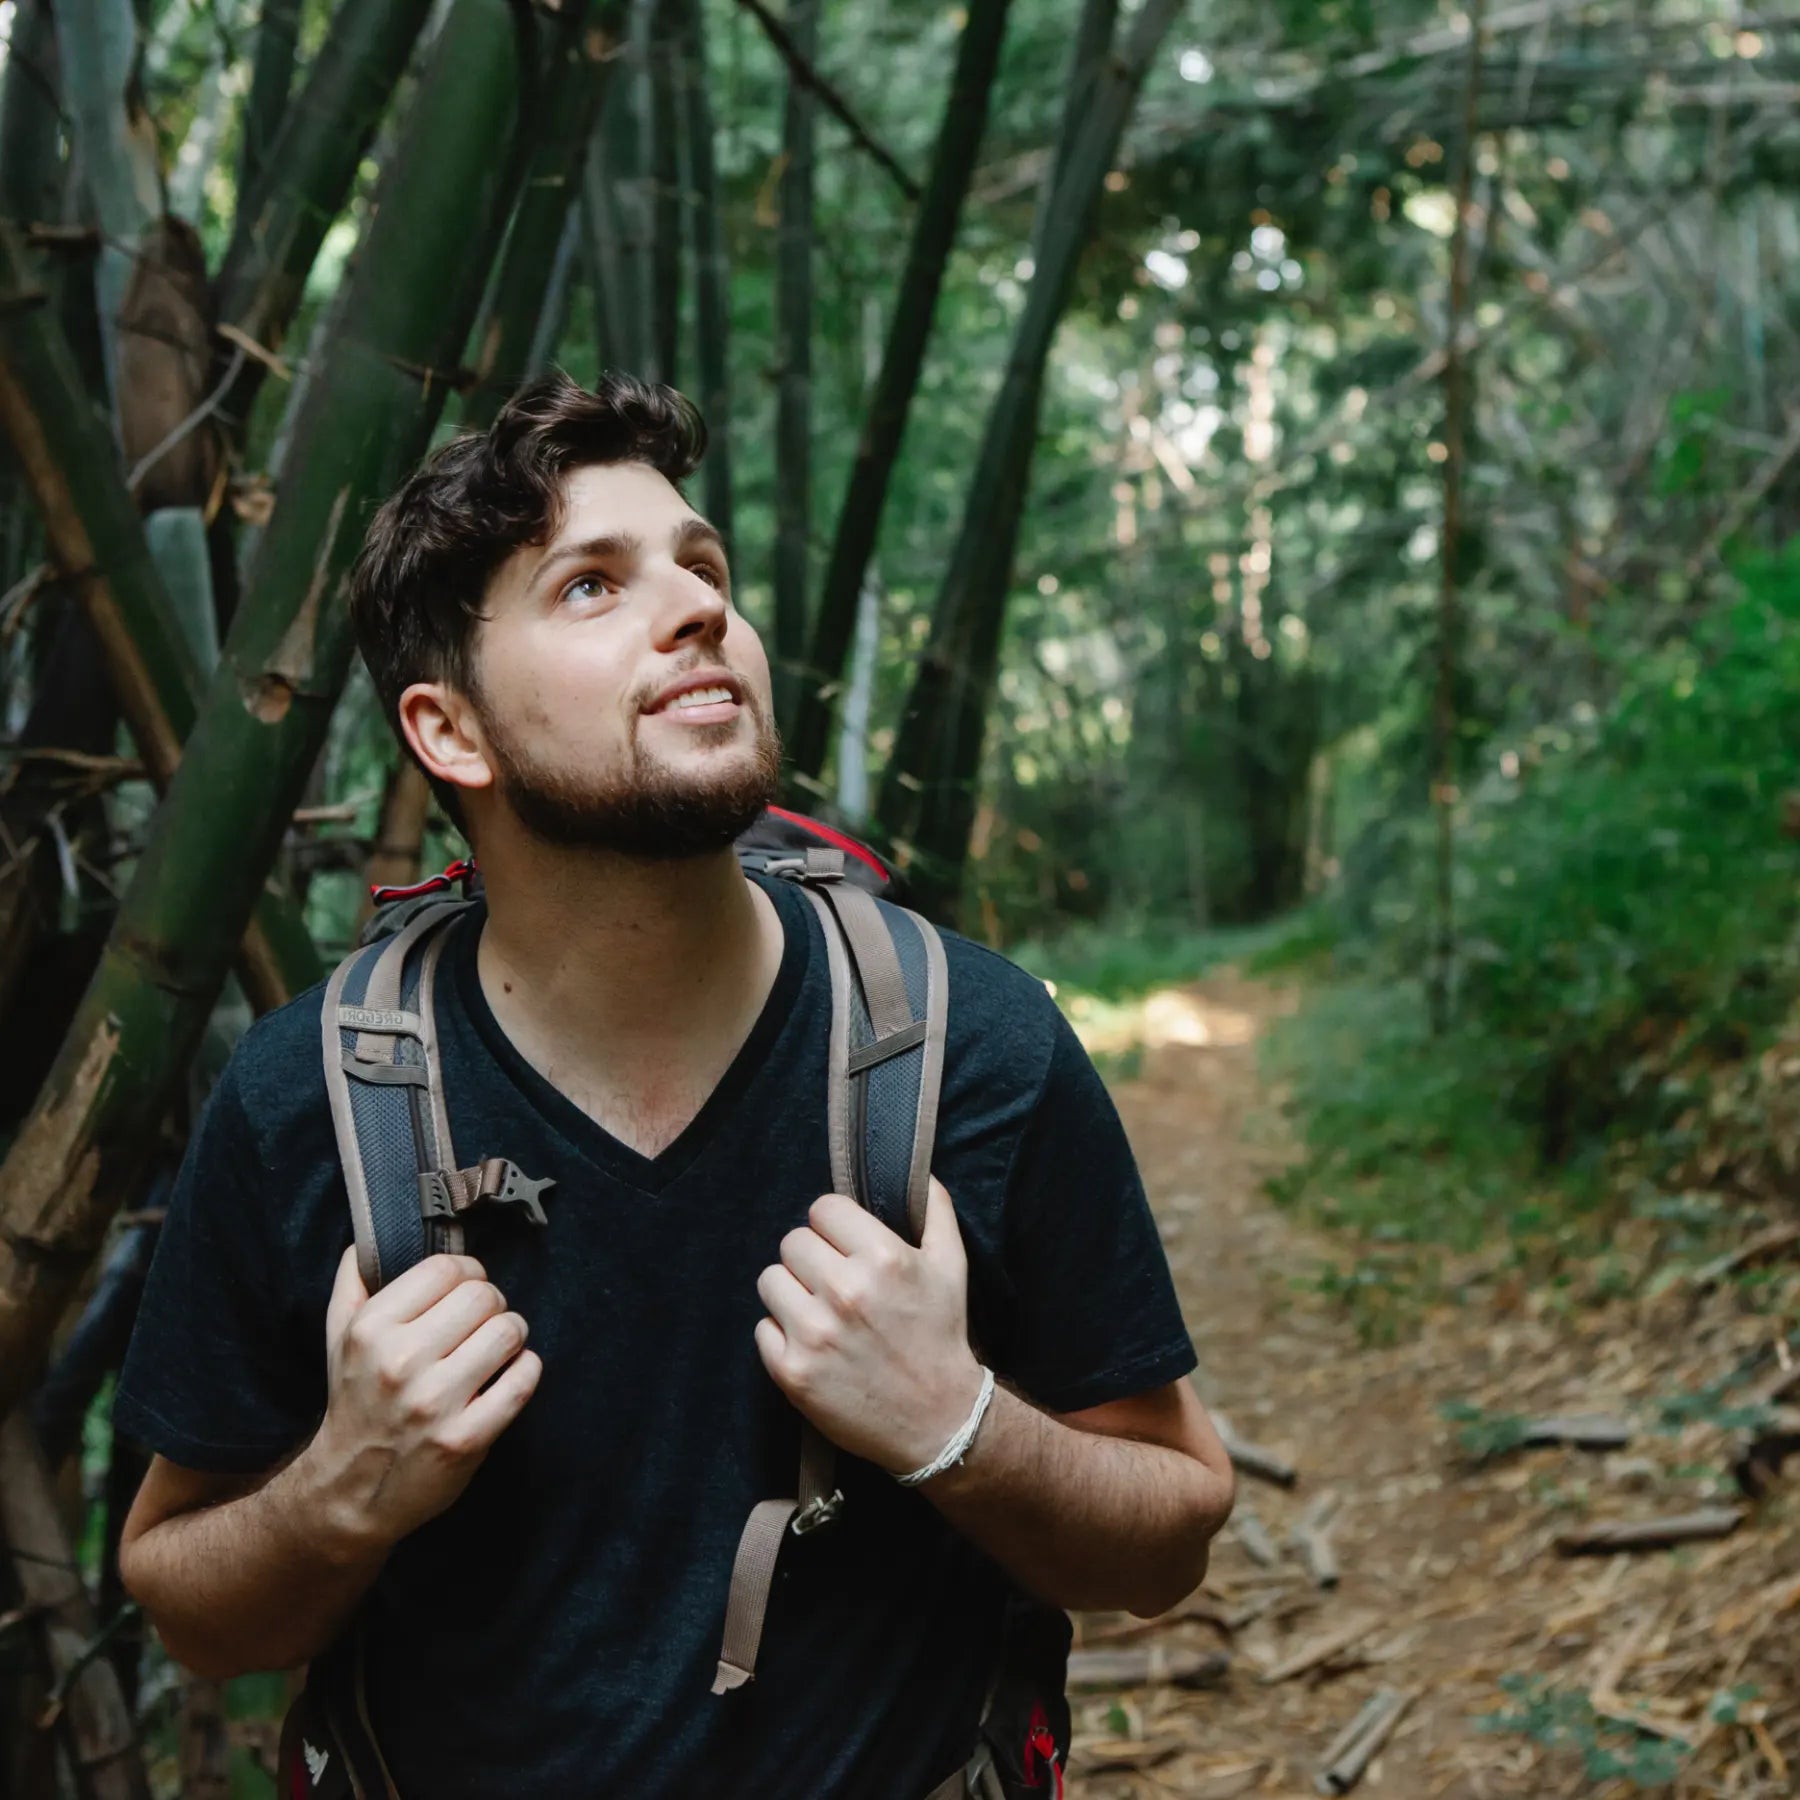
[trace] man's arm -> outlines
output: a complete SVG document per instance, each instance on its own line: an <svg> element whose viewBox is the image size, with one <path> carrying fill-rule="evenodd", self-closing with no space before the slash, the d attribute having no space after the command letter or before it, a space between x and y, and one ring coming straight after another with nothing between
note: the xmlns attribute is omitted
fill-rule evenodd
<svg viewBox="0 0 1800 1800"><path fill-rule="evenodd" d="M1196 1395L1184 1381L1113 1403L1054 1418L1001 1388L963 1464L924 1483L920 1491L1028 1589L1052 1604L1078 1608L1123 1608L1150 1617L1178 1603L1205 1575L1208 1544L1229 1513L1234 1490L1229 1460ZM758 1290L770 1314L755 1330L764 1364L789 1398L832 1442L899 1475L930 1463L967 1417L982 1383L966 1326L967 1262L950 1197L934 1179L921 1244L915 1250L852 1200L829 1194L814 1204L808 1226L782 1239L782 1261L763 1270Z"/></svg>
<svg viewBox="0 0 1800 1800"><path fill-rule="evenodd" d="M1184 1380L1127 1399L1077 1413L1048 1415L1005 1388L998 1388L966 1459L920 1487L949 1521L1004 1567L1023 1587L1056 1606L1080 1609L1125 1609L1145 1618L1167 1611L1197 1587L1206 1574L1210 1543L1230 1514L1235 1492L1230 1460L1192 1387Z"/></svg>
<svg viewBox="0 0 1800 1800"><path fill-rule="evenodd" d="M373 1581L393 1544L442 1511L462 1492L497 1438L529 1401L542 1369L537 1356L523 1349L527 1329L472 1258L440 1255L425 1259L370 1297L362 1285L352 1248L340 1263L326 1320L329 1400L319 1431L290 1461L265 1478L205 1475L156 1458L127 1520L120 1546L120 1574L177 1661L213 1678L304 1663L330 1644Z"/></svg>

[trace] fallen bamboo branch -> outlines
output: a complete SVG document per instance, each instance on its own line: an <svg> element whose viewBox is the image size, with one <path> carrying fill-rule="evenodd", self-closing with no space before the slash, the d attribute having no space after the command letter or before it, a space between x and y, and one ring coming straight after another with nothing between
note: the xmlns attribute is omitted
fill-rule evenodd
<svg viewBox="0 0 1800 1800"><path fill-rule="evenodd" d="M1240 1544L1252 1561L1265 1568L1273 1568L1280 1561L1280 1552L1258 1517L1249 1507L1240 1503L1233 1515L1232 1526Z"/></svg>
<svg viewBox="0 0 1800 1800"><path fill-rule="evenodd" d="M1703 1508L1691 1513L1637 1521L1609 1521L1559 1536L1556 1543L1560 1553L1567 1556L1655 1550L1727 1536L1743 1522L1743 1510L1735 1507Z"/></svg>
<svg viewBox="0 0 1800 1800"><path fill-rule="evenodd" d="M1376 1614L1366 1614L1344 1623L1315 1639L1260 1675L1263 1685L1275 1685L1311 1671L1330 1661L1355 1645L1381 1622Z"/></svg>
<svg viewBox="0 0 1800 1800"><path fill-rule="evenodd" d="M1225 1415L1215 1410L1212 1414L1213 1423L1234 1466L1238 1471L1285 1489L1292 1489L1297 1481L1297 1470L1273 1451L1239 1436Z"/></svg>
<svg viewBox="0 0 1800 1800"><path fill-rule="evenodd" d="M1317 1791L1324 1795L1344 1795L1358 1784L1374 1757L1392 1733L1414 1696L1397 1690L1383 1689L1370 1699L1326 1750L1314 1782Z"/></svg>
<svg viewBox="0 0 1800 1800"><path fill-rule="evenodd" d="M1213 1685L1224 1679L1231 1666L1231 1657L1224 1652L1181 1649L1155 1643L1135 1648L1071 1651L1068 1660L1067 1684L1070 1689L1085 1688L1109 1689L1152 1685L1190 1688Z"/></svg>
<svg viewBox="0 0 1800 1800"><path fill-rule="evenodd" d="M1555 1415L1527 1422L1521 1448L1533 1448L1560 1445L1598 1451L1622 1448L1632 1441L1634 1428L1626 1421L1608 1415L1579 1415Z"/></svg>
<svg viewBox="0 0 1800 1800"><path fill-rule="evenodd" d="M1336 1494L1324 1493L1315 1498L1292 1528L1288 1542L1299 1556L1317 1586L1333 1589L1339 1582L1339 1568L1336 1552L1329 1533L1329 1525L1339 1506Z"/></svg>

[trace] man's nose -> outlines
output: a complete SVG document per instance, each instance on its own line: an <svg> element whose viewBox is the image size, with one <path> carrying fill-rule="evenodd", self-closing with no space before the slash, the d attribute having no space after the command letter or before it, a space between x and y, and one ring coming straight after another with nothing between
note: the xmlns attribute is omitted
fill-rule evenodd
<svg viewBox="0 0 1800 1800"><path fill-rule="evenodd" d="M729 611L724 595L710 583L690 570L674 565L659 582L659 602L657 618L659 641L670 646L691 641L716 641L724 637Z"/></svg>

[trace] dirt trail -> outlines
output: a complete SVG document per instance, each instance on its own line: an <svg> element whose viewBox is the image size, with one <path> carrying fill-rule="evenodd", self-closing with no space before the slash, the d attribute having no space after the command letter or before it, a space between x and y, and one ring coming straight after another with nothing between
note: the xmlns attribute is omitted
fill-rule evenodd
<svg viewBox="0 0 1800 1800"><path fill-rule="evenodd" d="M1547 1312L1506 1282L1489 1282L1478 1301L1431 1315L1419 1337L1390 1349L1361 1348L1349 1321L1298 1284L1345 1245L1311 1235L1267 1200L1262 1182L1292 1151L1258 1076L1257 1039L1291 997L1227 973L1151 1001L1141 1022L1149 1041L1139 1076L1114 1088L1157 1212L1199 1354L1201 1391L1243 1437L1282 1453L1301 1473L1293 1492L1242 1479L1239 1516L1252 1509L1283 1554L1273 1569L1252 1562L1235 1525L1218 1547L1194 1616L1147 1627L1120 1614L1079 1620L1078 1647L1228 1650L1233 1662L1222 1686L1150 1685L1077 1694L1071 1795L1096 1800L1128 1795L1312 1795L1322 1749L1380 1688L1413 1695L1402 1721L1355 1791L1410 1800L1487 1800L1640 1792L1591 1770L1580 1749L1476 1725L1509 1704L1498 1683L1509 1672L1536 1673L1591 1700L1588 1722L1605 1732L1608 1708L1706 1741L1697 1757L1720 1775L1684 1779L1677 1794L1793 1794L1800 1762L1800 1706L1768 1686L1797 1661L1800 1522L1792 1497L1727 1540L1671 1555L1570 1561L1555 1554L1555 1532L1586 1516L1679 1511L1718 1497L1681 1464L1705 1453L1690 1442L1637 1443L1611 1460L1573 1449L1535 1451L1470 1471L1439 1408L1466 1395L1533 1413L1643 1405L1657 1317ZM1343 1572L1335 1590L1320 1591L1285 1541L1309 1501L1328 1489L1342 1502L1331 1529ZM1713 1322L1683 1315L1684 1341L1712 1358L1769 1340L1769 1320L1730 1313ZM1270 1683L1263 1677L1285 1659L1365 1617L1371 1626L1344 1654L1311 1674ZM1758 1691L1737 1721L1707 1722L1705 1702L1734 1676ZM1630 1758L1657 1740L1630 1730L1603 1738Z"/></svg>

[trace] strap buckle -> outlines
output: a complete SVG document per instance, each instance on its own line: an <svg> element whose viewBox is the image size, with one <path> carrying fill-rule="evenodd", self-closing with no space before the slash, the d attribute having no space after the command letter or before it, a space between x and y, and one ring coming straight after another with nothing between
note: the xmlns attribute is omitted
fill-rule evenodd
<svg viewBox="0 0 1800 1800"><path fill-rule="evenodd" d="M543 1227L548 1222L539 1196L555 1185L554 1178L530 1178L509 1160L493 1158L467 1169L421 1171L417 1177L421 1218L451 1220L460 1213L484 1202L522 1207L532 1223Z"/></svg>
<svg viewBox="0 0 1800 1800"><path fill-rule="evenodd" d="M800 1508L795 1514L790 1524L790 1530L797 1536L804 1536L834 1521L843 1509L844 1496L840 1487L827 1497L816 1498Z"/></svg>

